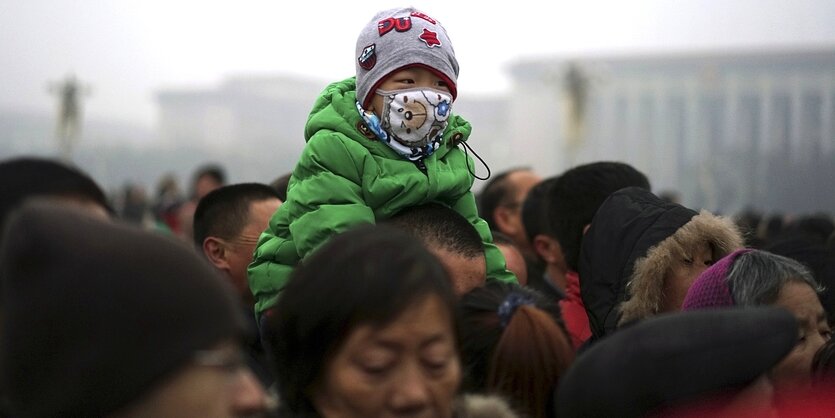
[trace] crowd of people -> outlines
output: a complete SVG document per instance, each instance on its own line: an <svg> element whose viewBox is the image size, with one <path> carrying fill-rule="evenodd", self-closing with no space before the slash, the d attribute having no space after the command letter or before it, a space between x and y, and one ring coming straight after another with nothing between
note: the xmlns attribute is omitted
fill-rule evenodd
<svg viewBox="0 0 835 418"><path fill-rule="evenodd" d="M21 156L0 163L0 417L387 417L564 417L713 416L790 417L835 415L835 345L831 339L835 307L835 227L831 214L768 217L749 210L734 217L685 206L653 190L648 176L623 161L596 161L544 178L526 166L493 174L478 194L472 192L475 177L468 121L450 110L457 96L458 63L446 31L435 18L412 8L383 10L360 32L356 50L356 76L330 84L315 103L303 136L307 143L293 171L259 183L229 183L221 162L196 168L187 196L172 177L163 177L152 203L138 187L128 187L120 196L109 196L81 169L47 158Z"/></svg>

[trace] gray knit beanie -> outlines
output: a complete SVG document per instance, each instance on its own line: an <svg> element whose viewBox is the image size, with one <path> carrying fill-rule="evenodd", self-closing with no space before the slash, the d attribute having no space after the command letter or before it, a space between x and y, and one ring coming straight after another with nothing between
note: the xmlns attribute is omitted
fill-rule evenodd
<svg viewBox="0 0 835 418"><path fill-rule="evenodd" d="M386 77L393 72L409 66L419 66L429 69L447 82L454 101L457 95L456 85L459 69L453 48L445 30L438 21L412 7L385 10L377 14L364 28L358 38L356 46L356 70L357 100L366 108L370 102L374 92Z"/></svg>

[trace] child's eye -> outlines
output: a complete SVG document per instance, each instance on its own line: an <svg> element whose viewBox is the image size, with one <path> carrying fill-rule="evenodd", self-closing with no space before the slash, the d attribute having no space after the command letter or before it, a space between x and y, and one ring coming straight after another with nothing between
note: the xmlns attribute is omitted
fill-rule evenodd
<svg viewBox="0 0 835 418"><path fill-rule="evenodd" d="M687 265L692 265L694 260L685 258L685 259L682 260L683 263Z"/></svg>
<svg viewBox="0 0 835 418"><path fill-rule="evenodd" d="M714 261L712 260L707 260L703 263L707 266L710 266L714 264Z"/></svg>
<svg viewBox="0 0 835 418"><path fill-rule="evenodd" d="M448 83L442 80L439 80L436 84L437 86L442 87L448 87Z"/></svg>
<svg viewBox="0 0 835 418"><path fill-rule="evenodd" d="M398 80L399 83L410 84L414 84L415 82L413 79L409 78L404 78Z"/></svg>

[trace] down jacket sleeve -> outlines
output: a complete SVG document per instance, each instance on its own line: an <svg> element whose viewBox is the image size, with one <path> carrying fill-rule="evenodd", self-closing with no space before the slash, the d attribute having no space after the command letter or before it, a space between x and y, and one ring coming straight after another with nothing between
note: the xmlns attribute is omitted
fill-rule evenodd
<svg viewBox="0 0 835 418"><path fill-rule="evenodd" d="M371 208L365 204L362 193L362 173L367 153L358 152L359 145L337 133L324 132L310 139L295 168L287 199L271 220L268 228L261 236L249 272L250 287L256 299L256 311L259 315L275 304L278 295L288 279L295 265L317 249L333 236L361 223L374 223L374 214Z"/></svg>
<svg viewBox="0 0 835 418"><path fill-rule="evenodd" d="M467 218L479 233L484 244L486 264L487 277L499 281L517 283L517 280L514 274L506 269L506 262L503 255L497 247L493 244L489 226L486 221L479 217L474 196L472 192L468 192L460 198L453 204L452 208L460 214Z"/></svg>

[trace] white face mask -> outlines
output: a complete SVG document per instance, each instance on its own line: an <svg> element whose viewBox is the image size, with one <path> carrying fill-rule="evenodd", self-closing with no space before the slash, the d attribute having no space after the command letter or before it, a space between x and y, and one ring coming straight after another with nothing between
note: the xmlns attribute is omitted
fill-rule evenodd
<svg viewBox="0 0 835 418"><path fill-rule="evenodd" d="M392 139L409 148L422 148L435 142L439 142L447 126L447 120L450 114L452 99L449 93L433 89L417 88L388 91L378 90L376 94L383 96L384 102L381 114L381 128L387 132Z"/></svg>

